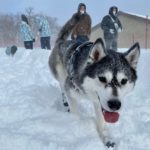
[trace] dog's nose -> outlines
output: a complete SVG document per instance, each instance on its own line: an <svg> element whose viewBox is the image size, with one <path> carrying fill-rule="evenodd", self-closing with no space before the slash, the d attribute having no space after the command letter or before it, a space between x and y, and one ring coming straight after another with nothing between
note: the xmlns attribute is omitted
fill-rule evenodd
<svg viewBox="0 0 150 150"><path fill-rule="evenodd" d="M109 108L113 110L114 111L119 110L121 106L121 102L119 100L115 99L112 99L108 101L108 104Z"/></svg>

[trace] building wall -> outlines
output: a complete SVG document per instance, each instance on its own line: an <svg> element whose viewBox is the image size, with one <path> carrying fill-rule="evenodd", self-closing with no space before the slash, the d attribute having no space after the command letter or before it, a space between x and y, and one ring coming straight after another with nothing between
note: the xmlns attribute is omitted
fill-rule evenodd
<svg viewBox="0 0 150 150"><path fill-rule="evenodd" d="M90 39L93 43L97 38L102 37L103 39L103 34L102 30L100 26L100 22L97 26L96 24L96 27L92 28L92 30L90 38Z"/></svg>
<svg viewBox="0 0 150 150"><path fill-rule="evenodd" d="M123 31L120 33L119 32L118 47L129 47L135 42L139 42L141 47L143 48L148 47L146 48L150 48L150 21L148 21L147 28L147 46L146 43L146 19L141 18L136 16L124 15L120 15L119 17L123 27ZM99 37L103 37L103 32L100 27L100 23L92 29L91 37L91 41L95 41L95 39Z"/></svg>

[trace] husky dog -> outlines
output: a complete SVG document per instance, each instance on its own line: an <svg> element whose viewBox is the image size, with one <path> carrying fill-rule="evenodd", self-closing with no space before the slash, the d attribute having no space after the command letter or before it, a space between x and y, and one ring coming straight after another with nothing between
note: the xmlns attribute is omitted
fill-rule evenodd
<svg viewBox="0 0 150 150"><path fill-rule="evenodd" d="M54 76L58 81L62 90L63 95L67 100L69 105L70 111L74 113L80 117L80 114L78 105L78 101L82 98L86 100L91 101L94 107L95 115L93 119L97 130L101 138L108 147L114 147L115 143L109 140L109 138L104 129L105 122L113 123L117 121L119 117L119 111L121 107L124 96L132 90L135 84L137 78L136 71L137 63L139 58L140 52L140 47L138 43L135 43L127 52L123 53L116 52L112 50L106 50L102 38L97 39L94 43L90 42L85 43L81 45L75 42L67 40L74 26L78 22L75 20L72 22L67 22L61 30L56 41L55 46L50 56L49 61L49 65L52 72Z"/></svg>

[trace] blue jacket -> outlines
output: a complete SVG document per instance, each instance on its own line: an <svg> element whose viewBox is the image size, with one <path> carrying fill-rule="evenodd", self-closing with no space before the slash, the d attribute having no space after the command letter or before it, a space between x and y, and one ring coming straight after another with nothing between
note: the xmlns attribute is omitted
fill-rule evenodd
<svg viewBox="0 0 150 150"><path fill-rule="evenodd" d="M51 36L50 27L48 21L44 18L46 17L39 16L37 18L36 16L36 21L39 29L40 35L40 37L50 37Z"/></svg>
<svg viewBox="0 0 150 150"><path fill-rule="evenodd" d="M22 21L19 27L19 31L22 41L33 41L34 37L34 36L32 32L30 27L26 22Z"/></svg>

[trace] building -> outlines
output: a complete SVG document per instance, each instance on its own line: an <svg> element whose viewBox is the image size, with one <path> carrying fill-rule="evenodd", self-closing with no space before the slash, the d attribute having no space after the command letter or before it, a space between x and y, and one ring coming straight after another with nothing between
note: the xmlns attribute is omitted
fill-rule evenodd
<svg viewBox="0 0 150 150"><path fill-rule="evenodd" d="M150 48L150 18L147 16L142 16L130 13L126 13L126 12L119 11L118 16L121 22L123 27L123 31L119 34L118 45L118 47L125 48L130 47L133 43L138 42L140 43L141 48L146 48L144 49ZM95 41L98 37L103 37L103 32L100 26L100 23L96 25L92 28L91 37L91 41Z"/></svg>

